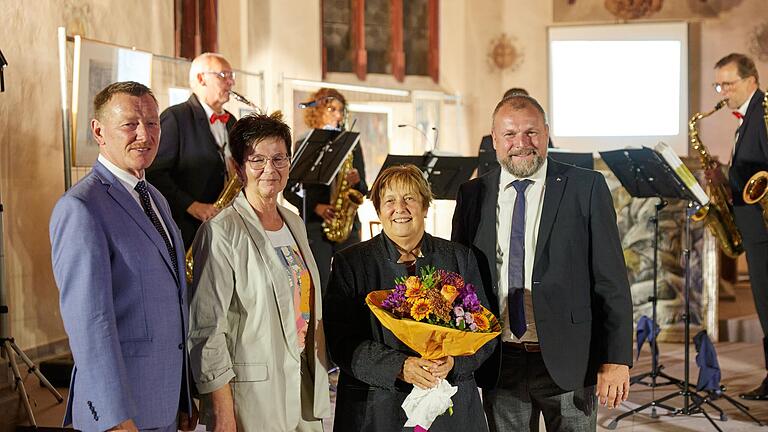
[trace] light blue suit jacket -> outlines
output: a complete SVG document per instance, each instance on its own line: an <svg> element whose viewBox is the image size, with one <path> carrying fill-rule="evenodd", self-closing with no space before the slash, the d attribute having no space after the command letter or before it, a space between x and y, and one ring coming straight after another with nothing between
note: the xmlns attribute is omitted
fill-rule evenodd
<svg viewBox="0 0 768 432"><path fill-rule="evenodd" d="M50 222L54 276L60 291L60 309L75 362L64 424L85 431L105 430L131 418L140 429L160 428L173 424L180 406L190 409L185 339L188 327L183 243L178 228L171 218L167 200L150 184L148 189L170 234L175 247L179 271L174 274L170 256L162 238L141 207L114 175L97 161L90 173L67 192L56 204Z"/></svg>

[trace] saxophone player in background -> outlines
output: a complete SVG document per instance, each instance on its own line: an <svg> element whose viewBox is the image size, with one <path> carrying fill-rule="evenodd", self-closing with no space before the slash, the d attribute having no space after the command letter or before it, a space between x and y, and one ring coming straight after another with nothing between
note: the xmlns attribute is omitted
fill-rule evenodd
<svg viewBox="0 0 768 432"><path fill-rule="evenodd" d="M768 278L768 231L762 216L762 210L759 205L749 205L744 202L742 195L745 185L752 175L759 171L768 169L768 139L762 103L764 95L759 89L759 77L754 61L745 55L733 52L719 60L715 66L715 91L728 100L727 104L738 122L726 180L720 167L708 170L707 177L714 183L721 184L727 182L730 186L736 224L743 237L743 243L747 259L750 279L755 305L764 335L763 342L765 365L768 371ZM768 374L760 385L751 391L739 395L748 400L768 400Z"/></svg>
<svg viewBox="0 0 768 432"><path fill-rule="evenodd" d="M337 252L347 247L360 242L360 222L358 216L354 216L355 221L351 232L346 240L339 242L329 240L324 231L323 223L330 224L338 215L331 201L334 195L334 189L338 187L341 179L337 178L330 186L320 185L303 185L303 193L307 201L303 204L303 198L295 187L295 182L289 181L283 196L303 214L305 203L307 214L305 218L310 246L319 270L323 295L329 278L331 258ZM314 93L304 112L304 120L306 125L314 129L343 129L347 106L345 97L338 91L330 88L321 88ZM365 177L365 167L361 145L357 144L352 153L353 162L345 177L347 185L365 195L369 192ZM302 142L303 138L298 140L297 144Z"/></svg>

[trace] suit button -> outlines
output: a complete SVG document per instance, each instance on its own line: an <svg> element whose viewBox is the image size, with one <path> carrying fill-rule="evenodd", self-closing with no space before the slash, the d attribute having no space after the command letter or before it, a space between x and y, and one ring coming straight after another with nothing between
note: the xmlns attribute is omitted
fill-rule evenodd
<svg viewBox="0 0 768 432"><path fill-rule="evenodd" d="M183 342L182 344L181 342L178 346L178 349L183 350L184 346Z"/></svg>

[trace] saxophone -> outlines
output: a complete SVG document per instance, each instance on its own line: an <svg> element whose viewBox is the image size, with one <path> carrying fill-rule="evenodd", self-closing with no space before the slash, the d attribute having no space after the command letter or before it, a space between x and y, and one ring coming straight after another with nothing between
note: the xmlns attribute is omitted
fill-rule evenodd
<svg viewBox="0 0 768 432"><path fill-rule="evenodd" d="M759 203L763 210L762 214L765 223L768 227L768 171L763 170L754 174L749 180L743 191L743 199L746 204L752 204ZM766 127L766 131L768 131L768 88L766 90L762 104L764 111L764 120Z"/></svg>
<svg viewBox="0 0 768 432"><path fill-rule="evenodd" d="M696 221L704 220L714 237L718 240L721 249L728 257L737 258L743 251L742 237L735 223L732 205L729 201L725 184L714 185L709 179L707 185L707 191L710 201L707 205L701 207L691 218ZM698 121L709 116L726 105L727 100L719 101L714 109L705 113L696 113L690 120L688 124L689 132L689 143L691 147L698 155L703 169L707 170L715 167L716 163L711 157L708 151L699 138L697 127Z"/></svg>
<svg viewBox="0 0 768 432"><path fill-rule="evenodd" d="M359 206L363 203L365 198L362 193L352 188L347 179L347 175L353 168L353 154L350 152L339 171L335 180L335 188L332 192L331 197L331 205L336 215L329 221L324 221L322 227L327 239L333 242L340 243L344 242L349 236L352 230L355 219L355 215Z"/></svg>
<svg viewBox="0 0 768 432"><path fill-rule="evenodd" d="M219 196L213 204L216 209L220 210L228 206L236 197L241 190L243 186L242 182L236 173L231 173L228 180ZM185 275L188 284L192 283L193 279L194 265L194 257L192 251L192 246L190 246L185 255Z"/></svg>

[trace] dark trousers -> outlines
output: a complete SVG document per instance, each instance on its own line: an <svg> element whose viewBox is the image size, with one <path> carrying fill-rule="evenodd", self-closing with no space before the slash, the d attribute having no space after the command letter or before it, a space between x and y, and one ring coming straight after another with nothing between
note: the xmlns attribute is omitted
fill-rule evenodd
<svg viewBox="0 0 768 432"><path fill-rule="evenodd" d="M596 430L597 403L594 386L570 391L566 391L557 386L546 369L541 353L532 353L502 346L502 354L501 373L497 387L484 393L484 407L491 432L524 431L539 432L539 414L543 414L547 431L567 431L580 432Z"/></svg>
<svg viewBox="0 0 768 432"><path fill-rule="evenodd" d="M319 271L321 282L321 294L325 296L331 268L331 261L334 254L350 246L360 242L360 224L356 222L347 240L341 243L337 243L329 241L324 234L321 222L309 222L307 225L307 231L310 249L311 249Z"/></svg>
<svg viewBox="0 0 768 432"><path fill-rule="evenodd" d="M764 336L764 348L765 366L768 370L768 345L765 338L768 333L768 236L759 206L734 206L736 223L744 239L743 243L746 255L751 288L755 306Z"/></svg>

